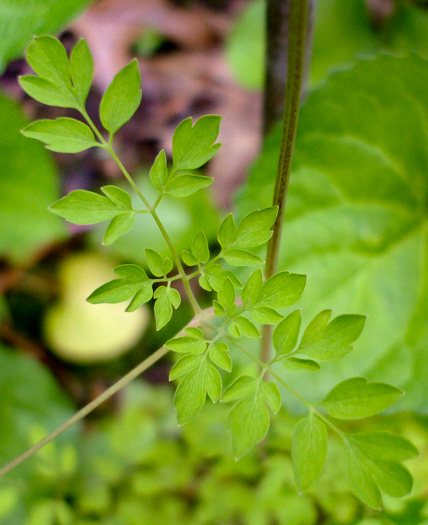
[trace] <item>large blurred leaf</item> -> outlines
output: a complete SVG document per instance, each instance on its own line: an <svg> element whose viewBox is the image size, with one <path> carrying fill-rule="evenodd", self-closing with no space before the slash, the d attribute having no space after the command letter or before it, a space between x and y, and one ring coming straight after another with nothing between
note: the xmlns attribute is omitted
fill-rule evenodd
<svg viewBox="0 0 428 525"><path fill-rule="evenodd" d="M319 395L336 381L354 375L376 372L376 376L403 386L413 373L413 360L416 350L423 363L427 363L427 341L426 298L421 293L427 278L428 126L428 62L416 56L403 59L384 56L372 61L361 61L352 70L334 74L322 87L311 94L302 110L290 187L280 264L281 268L308 274L308 282L302 303L306 321L323 308L335 308L336 313L361 313L369 316L365 329L355 351L336 364L325 364L326 373L306 379L306 375L297 373L289 377ZM279 146L279 129L252 171L248 188L243 191L239 202L242 215L250 208L267 205L271 199ZM418 363L415 369L420 371L422 364Z"/></svg>
<svg viewBox="0 0 428 525"><path fill-rule="evenodd" d="M93 0L0 0L0 72L5 68L8 62L20 56L23 50L33 37L48 33L54 33L61 29L68 21Z"/></svg>
<svg viewBox="0 0 428 525"><path fill-rule="evenodd" d="M189 249L192 241L199 228L203 229L207 236L209 242L214 238L217 230L219 218L207 192L199 191L198 193L182 199L178 199L167 196L163 198L157 210L159 216L173 242L178 253L185 249ZM142 214L136 218L134 229L107 248L114 254L128 262L146 263L144 248L150 247L165 256L170 256L169 250L155 222L149 214ZM156 201L157 192L149 183L148 177L141 177L136 181L144 195L152 202ZM97 245L102 237L102 231L106 228L102 227L94 230L94 239ZM133 200L134 209L144 209L144 206L136 195Z"/></svg>
<svg viewBox="0 0 428 525"><path fill-rule="evenodd" d="M30 436L32 430L42 428L47 431L52 430L72 415L72 405L66 398L47 369L34 359L0 345L0 463L5 463L26 450L31 445ZM30 459L22 468L31 471L34 467Z"/></svg>
<svg viewBox="0 0 428 525"><path fill-rule="evenodd" d="M48 152L39 144L22 136L20 131L27 123L16 105L0 93L0 127L2 131L0 139L0 254L11 258L20 262L31 257L35 250L45 243L53 241L65 234L65 227L62 220L48 212L47 207L59 197L59 189L53 162Z"/></svg>
<svg viewBox="0 0 428 525"><path fill-rule="evenodd" d="M331 68L345 67L360 56L373 56L383 50L395 53L415 52L428 57L428 13L405 2L398 2L396 13L381 27L375 28L371 21L364 0L317 0L310 78L311 83L315 84L322 80ZM256 0L251 2L238 19L227 44L227 57L237 80L247 88L262 89L263 84L264 40L264 22L265 0Z"/></svg>

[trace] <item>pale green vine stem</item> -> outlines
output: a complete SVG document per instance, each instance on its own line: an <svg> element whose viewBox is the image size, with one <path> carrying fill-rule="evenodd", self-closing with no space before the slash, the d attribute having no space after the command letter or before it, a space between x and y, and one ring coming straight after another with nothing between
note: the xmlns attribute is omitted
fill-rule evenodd
<svg viewBox="0 0 428 525"><path fill-rule="evenodd" d="M164 346L152 354L106 390L100 395L73 415L73 416L22 454L7 464L0 469L0 477L6 474L36 453L75 424L81 420L114 395L167 354L170 350ZM211 307L202 311L197 315L176 336L185 335L185 328L192 326L196 326L206 318L210 318L213 314L213 308Z"/></svg>
<svg viewBox="0 0 428 525"><path fill-rule="evenodd" d="M170 238L158 216L155 210L143 195L127 170L116 154L112 146L111 141L107 142L104 138L87 113L85 109L81 109L81 112L91 128L94 132L104 148L108 151L120 170L152 216L156 223L171 253L182 280L186 292L193 309L194 309L195 313L200 313L201 309L197 300L193 292L188 278L181 263L180 259Z"/></svg>
<svg viewBox="0 0 428 525"><path fill-rule="evenodd" d="M273 205L278 207L278 213L273 228L273 234L268 245L265 272L266 278L273 276L276 272L288 188L298 122L302 86L306 53L307 30L309 21L309 12L310 0L291 0L289 21L288 68L286 89L279 162L273 198ZM272 328L267 324L264 328L261 346L261 358L264 362L269 360L272 337Z"/></svg>

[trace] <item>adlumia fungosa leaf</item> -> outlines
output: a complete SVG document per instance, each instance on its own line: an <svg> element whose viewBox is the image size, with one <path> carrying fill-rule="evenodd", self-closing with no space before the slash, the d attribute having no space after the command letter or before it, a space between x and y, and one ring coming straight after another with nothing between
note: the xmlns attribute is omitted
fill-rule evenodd
<svg viewBox="0 0 428 525"><path fill-rule="evenodd" d="M301 320L301 310L296 310L291 313L283 320L276 327L273 334L273 343L278 357L284 356L294 350L295 346L296 346L300 330Z"/></svg>
<svg viewBox="0 0 428 525"><path fill-rule="evenodd" d="M84 39L81 39L75 46L72 51L70 57L70 72L75 91L76 98L82 107L84 107L92 83L94 68L94 63L92 55L89 49L88 45Z"/></svg>

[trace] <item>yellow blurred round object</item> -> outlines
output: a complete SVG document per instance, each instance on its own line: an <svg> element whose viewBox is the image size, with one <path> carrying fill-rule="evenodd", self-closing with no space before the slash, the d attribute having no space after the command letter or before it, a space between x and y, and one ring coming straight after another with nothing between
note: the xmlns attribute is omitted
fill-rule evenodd
<svg viewBox="0 0 428 525"><path fill-rule="evenodd" d="M130 349L140 338L148 323L149 317L148 309L144 306L131 313L125 312L126 303L93 305L86 302L86 298L99 286L115 278L112 265L99 255L91 255L85 254L70 257L63 262L60 271L60 283L62 294L62 301L48 311L45 318L45 330L46 338L53 351L62 358L68 361L78 363L92 363L115 358Z"/></svg>

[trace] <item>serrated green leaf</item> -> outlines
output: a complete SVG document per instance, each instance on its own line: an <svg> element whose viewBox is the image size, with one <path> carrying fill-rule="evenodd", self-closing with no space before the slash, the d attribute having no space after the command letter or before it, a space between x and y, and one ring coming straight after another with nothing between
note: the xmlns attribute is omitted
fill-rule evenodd
<svg viewBox="0 0 428 525"><path fill-rule="evenodd" d="M258 256L252 253L247 250L235 248L228 248L222 255L225 260L229 264L233 266L243 266L258 265L263 264L264 260Z"/></svg>
<svg viewBox="0 0 428 525"><path fill-rule="evenodd" d="M94 67L94 63L92 55L86 41L84 39L80 39L73 49L70 56L70 72L75 91L76 98L82 107L85 107L85 103L92 83Z"/></svg>
<svg viewBox="0 0 428 525"><path fill-rule="evenodd" d="M249 338L253 338L258 339L256 338L262 337L257 327L248 319L242 316L240 316L235 319L235 322L241 334Z"/></svg>
<svg viewBox="0 0 428 525"><path fill-rule="evenodd" d="M266 208L252 211L244 217L238 226L236 231L235 238L233 242L233 246L239 248L250 248L259 246L264 244L269 240L272 235L271 227L273 226L277 213L277 207Z"/></svg>
<svg viewBox="0 0 428 525"><path fill-rule="evenodd" d="M161 286L156 289L154 296L156 300L154 307L154 310L156 322L156 329L159 330L165 326L169 322L171 318L173 313L173 309L168 292L168 290L165 286Z"/></svg>
<svg viewBox="0 0 428 525"><path fill-rule="evenodd" d="M152 185L156 188L160 190L164 187L168 179L169 174L168 170L167 165L166 155L164 150L161 150L157 156L150 170L149 174Z"/></svg>
<svg viewBox="0 0 428 525"><path fill-rule="evenodd" d="M278 325L275 329L273 335L273 343L278 357L285 355L293 351L296 345L300 331L301 321L301 309L292 312L282 321Z"/></svg>
<svg viewBox="0 0 428 525"><path fill-rule="evenodd" d="M220 144L214 144L218 136L221 118L213 115L208 115L200 118L192 128L193 123L192 118L188 118L181 122L174 132L173 141L173 166L176 171L188 169L196 169L200 167L213 157L218 151Z"/></svg>
<svg viewBox="0 0 428 525"><path fill-rule="evenodd" d="M188 336L183 336L168 340L165 344L166 347L173 351L180 353L190 353L198 355L203 353L205 351L207 344L204 340L196 339L192 337Z"/></svg>
<svg viewBox="0 0 428 525"><path fill-rule="evenodd" d="M75 102L70 96L63 92L51 82L45 79L32 75L20 76L19 81L20 85L26 93L37 101L46 105L66 108L75 107Z"/></svg>
<svg viewBox="0 0 428 525"><path fill-rule="evenodd" d="M419 453L415 446L408 440L401 436L385 431L375 431L371 432L364 432L347 435L347 439L361 450L367 456L373 459L385 461L389 461L400 462L419 455Z"/></svg>
<svg viewBox="0 0 428 525"><path fill-rule="evenodd" d="M140 105L142 95L141 90L141 79L139 70L138 61L134 59L120 71L116 75L104 94L101 101L100 108L100 119L105 129L112 135L126 123L130 120Z"/></svg>
<svg viewBox="0 0 428 525"><path fill-rule="evenodd" d="M122 264L113 269L117 275L130 282L137 282L148 281L149 279L145 271L141 266L134 264Z"/></svg>
<svg viewBox="0 0 428 525"><path fill-rule="evenodd" d="M248 452L254 445L264 439L268 431L270 422L270 418L268 410L260 392L257 390L254 396L247 397L237 402L233 407L229 416L229 427L231 431L234 455L238 459Z"/></svg>
<svg viewBox="0 0 428 525"><path fill-rule="evenodd" d="M134 225L135 219L135 212L129 211L130 212L119 213L114 217L108 226L105 233L103 240L103 245L110 245L118 239L130 231Z"/></svg>
<svg viewBox="0 0 428 525"><path fill-rule="evenodd" d="M213 345L209 350L209 356L213 363L222 369L228 372L232 371L232 361L230 356L228 353L228 344L220 342Z"/></svg>
<svg viewBox="0 0 428 525"><path fill-rule="evenodd" d="M165 192L175 197L186 197L190 195L203 188L205 188L211 185L213 181L213 178L205 176L197 175L180 175L169 180L165 187Z"/></svg>
<svg viewBox="0 0 428 525"><path fill-rule="evenodd" d="M355 449L345 442L345 452L346 468L351 490L362 502L371 508L378 510L382 509L382 501L380 492L370 473L369 468L361 462L359 457L355 453Z"/></svg>
<svg viewBox="0 0 428 525"><path fill-rule="evenodd" d="M310 486L320 475L324 467L327 450L327 430L325 425L312 411L308 416L300 420L295 428L292 445L292 457L296 484L299 492L305 492Z"/></svg>
<svg viewBox="0 0 428 525"><path fill-rule="evenodd" d="M96 141L92 131L86 124L74 119L65 117L61 117L55 120L48 119L36 121L30 124L22 130L23 135L40 141L46 144L47 149L57 152L66 153L77 153L91 148L101 146Z"/></svg>
<svg viewBox="0 0 428 525"><path fill-rule="evenodd" d="M210 286L216 291L218 292L222 289L226 279L228 278L234 286L239 287L241 286L241 284L235 275L231 272L223 270L222 266L218 264L209 264L202 269L205 273Z"/></svg>
<svg viewBox="0 0 428 525"><path fill-rule="evenodd" d="M168 296L171 303L174 308L176 309L180 306L181 302L181 297L178 291L174 288L170 288L169 290L168 288Z"/></svg>
<svg viewBox="0 0 428 525"><path fill-rule="evenodd" d="M242 291L241 296L244 306L248 308L255 304L257 304L261 298L261 295L263 283L262 270L258 269L251 274L246 283Z"/></svg>
<svg viewBox="0 0 428 525"><path fill-rule="evenodd" d="M207 393L213 403L215 403L221 398L222 392L222 380L220 375L218 371L214 366L207 362L207 378L206 385Z"/></svg>
<svg viewBox="0 0 428 525"><path fill-rule="evenodd" d="M210 252L207 238L205 234L202 230L199 230L196 235L192 243L191 248L192 253L196 260L200 263L204 263L208 262L210 256Z"/></svg>
<svg viewBox="0 0 428 525"><path fill-rule="evenodd" d="M289 358L285 358L281 360L284 367L289 370L300 370L317 371L321 368L319 364L315 361L307 359L295 358L294 356Z"/></svg>
<svg viewBox="0 0 428 525"><path fill-rule="evenodd" d="M237 400L254 394L257 387L257 381L254 377L246 376L239 376L224 392L222 398L222 402L229 402Z"/></svg>
<svg viewBox="0 0 428 525"><path fill-rule="evenodd" d="M341 315L328 322L332 312L331 310L325 310L316 316L311 322L306 329L299 347L299 351L311 357L325 360L336 359L342 357L354 349L351 343L358 339L364 327L366 317L361 315Z"/></svg>
<svg viewBox="0 0 428 525"><path fill-rule="evenodd" d="M257 307L252 308L251 313L253 320L261 324L272 324L276 325L278 323L284 318L282 314L271 308L267 307Z"/></svg>
<svg viewBox="0 0 428 525"><path fill-rule="evenodd" d="M227 248L231 244L232 244L235 238L236 232L236 228L234 219L232 214L230 212L225 218L222 222L219 228L217 235L218 240L220 245L223 249Z"/></svg>
<svg viewBox="0 0 428 525"><path fill-rule="evenodd" d="M98 194L84 190L75 190L70 193L49 207L49 210L58 215L75 224L84 225L93 224L109 220L116 216L120 210L107 198Z"/></svg>
<svg viewBox="0 0 428 525"><path fill-rule="evenodd" d="M306 276L304 275L291 273L284 271L274 275L263 284L262 297L259 306L267 306L271 308L282 308L296 303L300 298L303 292L306 282Z"/></svg>
<svg viewBox="0 0 428 525"><path fill-rule="evenodd" d="M278 413L281 407L281 395L277 385L275 383L264 381L262 381L260 387L262 396L264 400L274 414Z"/></svg>
<svg viewBox="0 0 428 525"><path fill-rule="evenodd" d="M228 277L224 282L222 288L217 295L218 301L223 307L228 314L229 315L233 314L236 309L235 300L235 289L230 279Z"/></svg>
<svg viewBox="0 0 428 525"><path fill-rule="evenodd" d="M51 82L65 92L72 92L72 86L70 76L70 67L68 57L65 49L62 43L56 38L48 35L34 38L27 50L27 60L30 65L37 75Z"/></svg>
<svg viewBox="0 0 428 525"><path fill-rule="evenodd" d="M335 386L328 394L321 404L325 407L328 413L332 416L341 419L358 419L368 417L377 414L390 407L397 399L403 395L402 391L394 386L378 382L370 382L364 378L357 377L346 380Z"/></svg>
<svg viewBox="0 0 428 525"><path fill-rule="evenodd" d="M165 266L163 257L156 251L146 247L145 252L147 263L152 274L158 277L162 277L166 274L164 272Z"/></svg>
<svg viewBox="0 0 428 525"><path fill-rule="evenodd" d="M128 210L132 210L132 201L130 195L126 191L121 188L111 185L101 187L101 191L115 204L119 207Z"/></svg>

